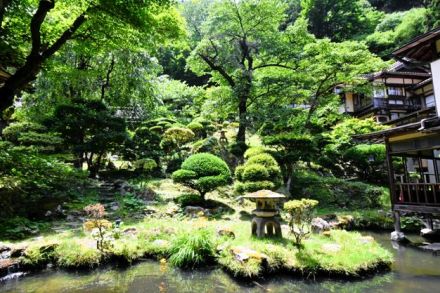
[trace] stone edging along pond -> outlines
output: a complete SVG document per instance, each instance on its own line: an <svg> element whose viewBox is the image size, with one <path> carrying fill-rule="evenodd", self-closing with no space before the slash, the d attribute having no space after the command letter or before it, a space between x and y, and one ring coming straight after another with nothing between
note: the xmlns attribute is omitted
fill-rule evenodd
<svg viewBox="0 0 440 293"><path fill-rule="evenodd" d="M275 239L257 239L250 236L248 222L228 222L208 221L202 224L198 221L161 220L150 219L134 227L126 228L119 239L115 239L110 247L104 253L96 249L96 243L89 235L81 236L66 235L50 236L27 243L12 244L11 250L16 258L9 259L9 263L22 270L37 271L48 266L65 269L86 270L103 265L127 265L148 258L158 259L162 265L170 265L190 269L210 265L219 266L237 278L257 279L261 277L280 273L309 278L322 276L327 277L350 279L362 277L389 270L392 262L392 254L380 246L372 237L342 230L333 230L319 234L314 234L305 240L301 248L295 246L291 238ZM7 267L0 270L0 279L7 271Z"/></svg>

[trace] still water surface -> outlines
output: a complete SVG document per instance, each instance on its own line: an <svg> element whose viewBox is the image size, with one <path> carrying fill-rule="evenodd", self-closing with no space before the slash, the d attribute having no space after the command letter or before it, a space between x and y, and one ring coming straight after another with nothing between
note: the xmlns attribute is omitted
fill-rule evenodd
<svg viewBox="0 0 440 293"><path fill-rule="evenodd" d="M287 277L272 277L265 281L259 281L259 283L245 282L237 282L219 269L206 270L199 270L187 272L161 265L156 262L150 261L143 262L126 269L101 269L86 273L76 273L61 271L47 271L27 276L21 279L8 281L0 284L0 292L33 292L37 293L68 292L160 292L168 293L179 292L203 293L208 292L305 292L348 292L352 293L361 292L427 292L431 293L440 292L440 257L435 257L429 253L406 247L393 248L388 233L365 233L373 236L386 248L395 254L395 262L391 271L368 279L355 281L309 280L295 279ZM416 240L415 236L410 238Z"/></svg>

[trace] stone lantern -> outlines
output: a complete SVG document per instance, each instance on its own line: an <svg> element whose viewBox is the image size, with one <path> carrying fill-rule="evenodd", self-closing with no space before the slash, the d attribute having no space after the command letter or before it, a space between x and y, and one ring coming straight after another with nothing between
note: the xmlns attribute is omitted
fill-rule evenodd
<svg viewBox="0 0 440 293"><path fill-rule="evenodd" d="M252 220L252 235L259 237L269 237L273 236L282 237L281 227L279 221L276 217L278 214L277 204L287 198L283 195L269 190L261 190L256 192L248 194L242 197L249 199L254 202L256 202L256 209L252 211L254 216Z"/></svg>

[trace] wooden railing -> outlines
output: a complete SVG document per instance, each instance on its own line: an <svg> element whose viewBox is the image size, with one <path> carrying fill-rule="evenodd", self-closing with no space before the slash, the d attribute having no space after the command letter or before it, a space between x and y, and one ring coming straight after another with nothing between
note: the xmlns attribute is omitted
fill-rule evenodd
<svg viewBox="0 0 440 293"><path fill-rule="evenodd" d="M393 202L396 204L418 205L423 206L440 206L440 183L398 183L394 185L394 193Z"/></svg>

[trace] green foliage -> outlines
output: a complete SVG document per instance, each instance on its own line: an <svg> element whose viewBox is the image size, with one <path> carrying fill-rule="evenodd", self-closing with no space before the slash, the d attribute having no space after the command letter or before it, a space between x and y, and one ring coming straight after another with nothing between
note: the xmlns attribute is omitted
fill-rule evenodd
<svg viewBox="0 0 440 293"><path fill-rule="evenodd" d="M376 28L375 32L366 37L366 42L371 51L385 57L400 46L409 41L413 38L425 32L425 24L428 11L424 8L414 8L404 12L399 12L388 14L386 15Z"/></svg>
<svg viewBox="0 0 440 293"><path fill-rule="evenodd" d="M179 127L169 127L164 133L161 141L160 146L168 152L172 150L179 152L182 146L187 143L191 141L196 137L193 131L187 128Z"/></svg>
<svg viewBox="0 0 440 293"><path fill-rule="evenodd" d="M351 147L343 154L343 158L347 161L349 169L346 173L355 173L359 179L369 182L385 182L384 178L386 178L386 165L385 167L386 158L385 145L381 144L374 144L370 145L366 144L362 144Z"/></svg>
<svg viewBox="0 0 440 293"><path fill-rule="evenodd" d="M246 150L247 150L248 146L243 142L233 142L229 147L229 152L236 156L237 157L242 157Z"/></svg>
<svg viewBox="0 0 440 293"><path fill-rule="evenodd" d="M215 254L215 245L214 236L211 230L206 228L202 228L189 232L185 232L176 236L172 243L170 250L171 255L169 260L172 265L179 267L193 268L207 263L213 259Z"/></svg>
<svg viewBox="0 0 440 293"><path fill-rule="evenodd" d="M105 155L109 152L116 153L122 150L124 142L128 139L125 122L123 119L114 116L112 112L100 101L89 101L81 99L74 99L70 103L57 106L54 115L46 121L49 129L58 132L64 140L65 147L71 151L76 157L78 167L82 167L82 162L86 162L89 170L92 176L96 175L102 166Z"/></svg>
<svg viewBox="0 0 440 293"><path fill-rule="evenodd" d="M34 220L30 220L26 218L16 216L8 218L3 218L4 214L0 219L0 239L15 240L19 240L28 237L48 228L48 222L42 222ZM4 205L3 208L10 209L10 206ZM6 211L5 215L10 215L10 213Z"/></svg>
<svg viewBox="0 0 440 293"><path fill-rule="evenodd" d="M281 175L281 171L275 159L270 154L251 151L248 154L256 153L252 156L248 156L249 158L244 165L238 166L235 171L235 176L237 180L234 187L236 192L240 193L257 191L263 189L268 189L272 190L276 188L280 185Z"/></svg>
<svg viewBox="0 0 440 293"><path fill-rule="evenodd" d="M243 155L244 159L246 159L246 160L253 156L258 155L263 153L267 153L267 149L263 148L265 147L257 146L259 147L254 147L248 148L244 154Z"/></svg>
<svg viewBox="0 0 440 293"><path fill-rule="evenodd" d="M289 201L284 204L284 210L288 213L289 217L289 222L290 232L294 235L295 239L297 245L301 245L302 239L306 237L311 231L310 227L313 217L315 208L319 202L315 200L302 198L304 199L298 200L293 200Z"/></svg>
<svg viewBox="0 0 440 293"><path fill-rule="evenodd" d="M98 266L102 260L102 256L100 251L94 247L90 247L89 244L78 242L80 241L73 241L70 239L66 239L68 240L63 241L56 247L54 255L55 255L57 261L57 265L64 268L92 268Z"/></svg>
<svg viewBox="0 0 440 293"><path fill-rule="evenodd" d="M172 175L173 181L183 184L198 191L203 199L206 193L211 191L220 186L228 184L231 179L231 176L229 168L225 162L220 158L214 155L207 153L199 153L201 154L192 155L182 163L181 169L176 171Z"/></svg>
<svg viewBox="0 0 440 293"><path fill-rule="evenodd" d="M301 171L297 171L293 173L290 189L293 198L309 198L317 200L323 205L341 208L363 209L368 208L376 208L381 206L382 198L386 196L386 192L384 188L356 181L349 181L329 176L325 176L313 172Z"/></svg>
<svg viewBox="0 0 440 293"><path fill-rule="evenodd" d="M76 194L78 188L85 183L86 175L84 172L76 170L69 166L55 159L25 150L16 150L4 144L0 144L0 204L2 208L0 211L0 218L12 215L23 216L33 216L38 217L43 215L48 210L53 209L61 202Z"/></svg>
<svg viewBox="0 0 440 293"><path fill-rule="evenodd" d="M350 118L345 120L333 127L332 131L324 134L324 138L326 139L326 144L322 152L322 156L318 160L321 165L328 168L337 176L342 176L351 177L353 174L348 173L349 165L343 155L351 148L355 146L355 143L352 138L355 135L370 133L376 131L387 129L387 126L380 125L371 119L366 119L362 120L355 118ZM377 155L377 164L382 156ZM373 178L377 177L375 174Z"/></svg>
<svg viewBox="0 0 440 293"><path fill-rule="evenodd" d="M382 15L382 13L374 10L367 1L357 0L302 0L302 15L309 20L309 26L310 30L316 37L321 38L328 37L335 41L342 41L350 39L357 35L361 35L372 31Z"/></svg>
<svg viewBox="0 0 440 293"><path fill-rule="evenodd" d="M176 198L175 197L175 202L181 206L181 207L192 206L199 206L203 203L199 195L198 194L190 193L185 193L187 194L183 194Z"/></svg>

